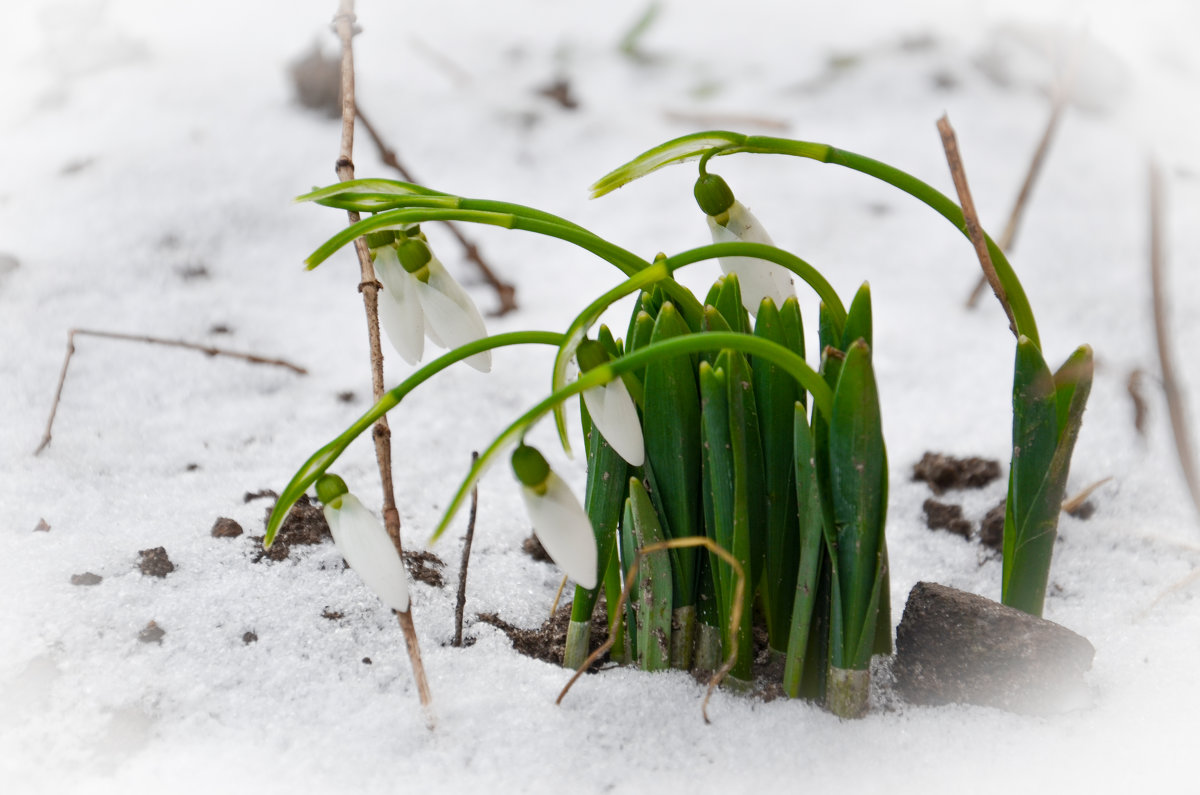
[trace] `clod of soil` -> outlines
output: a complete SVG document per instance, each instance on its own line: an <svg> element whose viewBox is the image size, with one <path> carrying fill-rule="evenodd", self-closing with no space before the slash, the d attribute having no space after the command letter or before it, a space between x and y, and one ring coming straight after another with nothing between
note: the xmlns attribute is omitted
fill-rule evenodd
<svg viewBox="0 0 1200 795"><path fill-rule="evenodd" d="M897 631L894 671L897 692L910 703L928 705L964 703L995 707L1023 714L1048 715L1080 708L1089 702L1083 675L1090 667L1096 650L1085 638L1059 625L978 596L933 583L920 582L913 588Z"/></svg>
<svg viewBox="0 0 1200 795"><path fill-rule="evenodd" d="M34 529L34 532L49 532L51 528L44 518L40 518L37 524Z"/></svg>
<svg viewBox="0 0 1200 795"><path fill-rule="evenodd" d="M239 523L232 519L225 517L219 517L215 522L211 529L211 536L219 538L230 538L237 537L243 534L243 529Z"/></svg>
<svg viewBox="0 0 1200 795"><path fill-rule="evenodd" d="M321 112L329 118L337 118L341 115L340 94L341 87L340 74L341 60L335 56L325 57L318 42L314 44L310 51L290 65L289 70L296 98L303 107Z"/></svg>
<svg viewBox="0 0 1200 795"><path fill-rule="evenodd" d="M321 617L332 621L336 621L344 618L344 613L326 608L322 611Z"/></svg>
<svg viewBox="0 0 1200 795"><path fill-rule="evenodd" d="M293 546L316 545L332 538L327 522L319 505L313 501L306 495L301 495L282 524L273 544L269 550L262 550L263 536L251 537L256 544L255 563L265 558L274 561L279 561L287 558ZM265 511L264 528L274 507L274 503Z"/></svg>
<svg viewBox="0 0 1200 795"><path fill-rule="evenodd" d="M926 482L935 493L939 495L950 489L981 488L1000 476L1000 466L998 461L974 457L961 459L927 451L913 469L913 480Z"/></svg>
<svg viewBox="0 0 1200 795"><path fill-rule="evenodd" d="M157 643L161 645L162 640L166 633L155 621L151 620L138 634L137 638L139 642L146 643Z"/></svg>
<svg viewBox="0 0 1200 795"><path fill-rule="evenodd" d="M541 543L536 536L532 534L522 542L522 550L533 559L540 562L553 563L552 559L548 554Z"/></svg>
<svg viewBox="0 0 1200 795"><path fill-rule="evenodd" d="M242 635L242 640L245 645L248 645L252 643L257 642L258 638L257 634L252 631L247 631Z"/></svg>
<svg viewBox="0 0 1200 795"><path fill-rule="evenodd" d="M442 570L445 566L444 562L436 555L427 551L411 551L405 550L402 556L410 575L416 580L440 589L445 584Z"/></svg>
<svg viewBox="0 0 1200 795"><path fill-rule="evenodd" d="M143 575L164 578L176 568L170 560L164 547L157 547L139 551L139 560L138 567Z"/></svg>
<svg viewBox="0 0 1200 795"><path fill-rule="evenodd" d="M970 538L972 526L970 522L963 517L962 508L958 505L942 503L929 497L923 504L927 527L932 530L943 529L967 539Z"/></svg>
<svg viewBox="0 0 1200 795"><path fill-rule="evenodd" d="M477 614L477 620L497 627L507 635L515 650L523 655L561 666L565 650L566 637L571 613L571 604L566 604L559 607L555 614L538 629L523 629L510 624L493 613ZM589 653L600 647L607 637L606 611L602 600L593 613L591 624L591 641L589 645ZM595 671L603 660L598 660L590 670Z"/></svg>
<svg viewBox="0 0 1200 795"><path fill-rule="evenodd" d="M1086 520L1090 518L1095 514L1096 506L1091 500L1087 500L1077 506L1067 510L1067 513L1073 517L1082 520Z"/></svg>
<svg viewBox="0 0 1200 795"><path fill-rule="evenodd" d="M1003 532L1005 516L1006 501L1002 500L999 504L988 511L981 523L979 539L982 544L998 552L1002 551L1003 543Z"/></svg>
<svg viewBox="0 0 1200 795"><path fill-rule="evenodd" d="M103 578L101 576L91 572L83 572L85 573L72 575L70 579L70 584L78 586L93 586L101 583Z"/></svg>

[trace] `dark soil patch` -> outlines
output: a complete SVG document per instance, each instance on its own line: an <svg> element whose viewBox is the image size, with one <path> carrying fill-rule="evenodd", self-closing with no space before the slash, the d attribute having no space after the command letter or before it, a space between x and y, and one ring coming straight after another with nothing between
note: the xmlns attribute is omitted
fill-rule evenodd
<svg viewBox="0 0 1200 795"><path fill-rule="evenodd" d="M103 578L101 576L91 572L83 572L85 573L72 575L70 579L70 584L78 586L92 586L100 584Z"/></svg>
<svg viewBox="0 0 1200 795"><path fill-rule="evenodd" d="M932 530L940 529L949 531L966 539L970 538L972 527L971 522L964 518L961 506L942 503L929 497L923 504L927 527Z"/></svg>
<svg viewBox="0 0 1200 795"><path fill-rule="evenodd" d="M243 634L242 639L243 644L248 645L252 643L257 642L258 638L257 634L252 631L248 631Z"/></svg>
<svg viewBox="0 0 1200 795"><path fill-rule="evenodd" d="M493 613L477 614L478 621L497 627L507 635L517 652L561 667L565 650L566 637L571 613L571 603L559 607L555 614L538 629L525 629L512 625ZM607 638L607 612L602 598L593 613L591 624L591 641L589 645L589 653L600 647ZM595 662L588 672L598 671L601 662L607 659L606 655Z"/></svg>
<svg viewBox="0 0 1200 795"><path fill-rule="evenodd" d="M522 550L533 559L540 562L553 563L552 559L536 536L532 534L522 542Z"/></svg>
<svg viewBox="0 0 1200 795"><path fill-rule="evenodd" d="M153 643L162 644L162 640L166 633L155 621L151 620L138 634L137 638L139 642L146 643Z"/></svg>
<svg viewBox="0 0 1200 795"><path fill-rule="evenodd" d="M241 536L244 531L240 524L234 520L226 517L219 517L214 523L211 529L211 536L219 538L231 538Z"/></svg>
<svg viewBox="0 0 1200 795"><path fill-rule="evenodd" d="M164 578L176 568L170 560L164 547L157 547L139 551L139 560L138 567L143 575Z"/></svg>
<svg viewBox="0 0 1200 795"><path fill-rule="evenodd" d="M405 550L402 556L410 575L417 581L439 588L444 587L445 583L442 571L446 564L436 555L427 551L411 551Z"/></svg>
<svg viewBox="0 0 1200 795"><path fill-rule="evenodd" d="M288 559L292 546L311 546L332 538L328 525L320 506L306 495L301 495L282 524L273 544L269 550L262 550L263 535L250 538L256 543L255 562L265 559L277 561ZM269 518L275 503L265 512L264 527Z"/></svg>
<svg viewBox="0 0 1200 795"><path fill-rule="evenodd" d="M326 608L322 611L321 617L332 621L336 621L344 618L344 613Z"/></svg>
<svg viewBox="0 0 1200 795"><path fill-rule="evenodd" d="M1096 512L1096 504L1090 500L1087 500L1075 507L1066 509L1066 512L1073 517L1082 520L1090 519Z"/></svg>
<svg viewBox="0 0 1200 795"><path fill-rule="evenodd" d="M1002 551L1003 543L1003 533L1005 517L1006 501L1002 501L987 512L981 523L979 538L981 544L998 552Z"/></svg>
<svg viewBox="0 0 1200 795"><path fill-rule="evenodd" d="M1001 476L999 461L973 457L960 459L927 451L913 469L913 480L926 482L935 493L939 495L950 489L982 488Z"/></svg>

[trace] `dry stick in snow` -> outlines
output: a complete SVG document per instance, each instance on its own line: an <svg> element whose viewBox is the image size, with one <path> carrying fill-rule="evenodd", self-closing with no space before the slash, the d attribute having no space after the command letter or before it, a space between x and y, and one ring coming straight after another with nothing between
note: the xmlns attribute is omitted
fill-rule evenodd
<svg viewBox="0 0 1200 795"><path fill-rule="evenodd" d="M1178 458L1194 506L1200 513L1200 477L1196 469L1182 393L1176 374L1170 350L1164 272L1163 222L1162 217L1163 191L1161 174L1156 163L1149 164L1150 256L1150 269L1155 335L1160 363L1162 387L1167 404Z"/></svg>
<svg viewBox="0 0 1200 795"><path fill-rule="evenodd" d="M478 484L472 489L472 499L467 529L462 554L455 614L455 631L453 647L462 647L463 640L462 635L466 593L467 573L477 515L478 499ZM478 460L478 451L472 453L472 467Z"/></svg>
<svg viewBox="0 0 1200 795"><path fill-rule="evenodd" d="M339 182L354 180L354 167L352 158L355 114L353 54L352 39L356 32L353 0L340 0L339 10L332 23L341 43L341 84L342 126L339 155L335 165ZM381 286L376 277L365 239L361 237L355 240L355 249L360 266L361 280L359 288L363 298L366 315L374 400L378 402L384 393L383 360L378 317L378 292ZM383 490L383 515L385 526L395 545L398 553L402 554L399 513L396 507L392 477L390 431L385 415L376 422L372 433ZM410 608L403 612L396 612L404 637L418 692L428 726L432 729L434 725L430 691L424 669ZM353 225L361 219L359 213L350 211L348 215L349 224Z"/></svg>
<svg viewBox="0 0 1200 795"><path fill-rule="evenodd" d="M1011 253L1024 211L1041 170L1065 108L1069 94L1065 85L1056 91L1052 103L1051 112L1045 129L1031 161L1023 183L1016 199L1005 227L996 244L1007 255ZM968 308L975 308L987 282L986 275L982 275L965 303Z"/></svg>
<svg viewBox="0 0 1200 795"><path fill-rule="evenodd" d="M515 287L501 280L483 259L476 245L463 234L456 223L445 221L445 225L460 244L466 257L477 266L485 280L495 291L500 302L500 306L488 314L494 316L502 316L517 308L515 300ZM399 160L396 152L387 145L361 110L361 104L355 103L357 115L378 149L381 159L384 163L398 172L405 181L418 184L418 181Z"/></svg>
<svg viewBox="0 0 1200 795"><path fill-rule="evenodd" d="M1011 331L1017 336L1015 319L1005 291L999 280L994 268L968 185L955 134L947 116L943 115L937 123L951 173L964 215L966 231L975 249L985 276L1008 316Z"/></svg>
<svg viewBox="0 0 1200 795"><path fill-rule="evenodd" d="M307 374L307 370L286 360L269 358L258 355L231 351L204 344L139 335L73 328L69 330L66 355L64 360L46 428L38 448L34 451L34 455L38 455L50 444L52 428L63 390L70 362L75 350L74 339L79 335L176 347L199 351L210 356L223 356L240 359L252 363L285 367L301 375Z"/></svg>

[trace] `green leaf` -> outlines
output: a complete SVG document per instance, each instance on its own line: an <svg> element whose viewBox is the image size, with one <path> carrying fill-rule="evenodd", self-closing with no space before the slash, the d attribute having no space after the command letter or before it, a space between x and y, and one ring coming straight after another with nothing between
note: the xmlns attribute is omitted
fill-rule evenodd
<svg viewBox="0 0 1200 795"><path fill-rule="evenodd" d="M726 321L731 330L741 333L749 333L750 329L749 315L742 303L740 284L735 274L729 274L718 279L715 285L719 285L715 302L711 303Z"/></svg>
<svg viewBox="0 0 1200 795"><path fill-rule="evenodd" d="M836 667L856 668L862 665L861 638L874 639L878 602L872 605L872 594L882 573L880 561L886 512L886 463L876 386L871 361L870 348L861 340L851 345L842 366L835 395L829 430L830 481L837 546L836 568L840 581L846 661ZM868 661L872 644L868 642L865 654Z"/></svg>
<svg viewBox="0 0 1200 795"><path fill-rule="evenodd" d="M645 372L645 401L643 428L647 455L655 478L656 491L671 538L702 534L700 493L700 401L694 357L686 355L659 359L647 365ZM677 608L695 604L697 552L695 548L671 549L676 590L673 601ZM660 310L651 336L651 344L688 334L689 330L672 303L664 302Z"/></svg>
<svg viewBox="0 0 1200 795"><path fill-rule="evenodd" d="M592 198L598 198L638 178L670 164L696 158L709 149L722 147L745 140L745 135L720 131L710 131L681 137L650 149L597 180L590 188Z"/></svg>
<svg viewBox="0 0 1200 795"><path fill-rule="evenodd" d="M797 538L799 551L792 607L789 618L789 630L783 684L786 693L793 698L799 697L805 669L812 667L811 656L819 654L820 638L813 635L822 560L824 556L824 518L815 463L815 448L803 405L798 402L794 406L793 441L794 478L797 512Z"/></svg>
<svg viewBox="0 0 1200 795"><path fill-rule="evenodd" d="M861 339L865 341L868 346L873 346L872 329L872 310L869 283L864 282L856 294L847 312L847 317L840 344L836 346L843 351L848 351L851 344Z"/></svg>
<svg viewBox="0 0 1200 795"><path fill-rule="evenodd" d="M641 667L648 671L666 670L669 666L671 645L672 591L671 560L667 549L640 555L636 583L639 594L637 613L637 648ZM655 512L649 496L638 479L632 477L629 481L629 496L626 514L632 521L632 539L637 550L666 540L666 536Z"/></svg>

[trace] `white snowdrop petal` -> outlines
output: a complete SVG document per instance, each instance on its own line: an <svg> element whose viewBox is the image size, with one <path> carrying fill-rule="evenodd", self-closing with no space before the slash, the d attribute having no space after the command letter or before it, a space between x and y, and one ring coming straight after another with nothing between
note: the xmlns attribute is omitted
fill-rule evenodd
<svg viewBox="0 0 1200 795"><path fill-rule="evenodd" d="M429 329L430 337L446 348L452 349L487 336L487 331L482 316L472 300L436 257L432 257L428 264L429 274L428 284L418 283L418 293ZM470 365L483 372L489 372L491 368L491 351L485 351L466 360Z"/></svg>
<svg viewBox="0 0 1200 795"><path fill-rule="evenodd" d="M379 319L394 349L409 364L418 364L423 356L425 325L424 315L414 286L417 282L400 264L394 248L387 245L376 252L375 271L383 286L378 299Z"/></svg>
<svg viewBox="0 0 1200 795"><path fill-rule="evenodd" d="M403 612L409 608L409 594L406 571L400 556L382 524L350 493L341 497L341 506L336 509L326 505L323 510L338 548L348 564L380 599L392 609Z"/></svg>
<svg viewBox="0 0 1200 795"><path fill-rule="evenodd" d="M636 407L622 380L618 377L603 386L594 387L583 392L583 398L593 422L609 445L632 466L641 466L644 462L644 439Z"/></svg>
<svg viewBox="0 0 1200 795"><path fill-rule="evenodd" d="M584 588L591 589L597 586L598 551L591 524L581 505L564 481L552 472L548 477L546 493L539 495L530 487L522 486L522 494L535 534L551 558L571 579Z"/></svg>
<svg viewBox="0 0 1200 795"><path fill-rule="evenodd" d="M754 318L763 299L769 296L778 308L786 299L795 294L790 271L772 262L755 258L741 257L725 257L720 259L722 270L727 274L737 275L745 308ZM759 221L739 202L735 202L729 211L729 221L727 226L718 225L710 216L707 220L713 240L718 243L739 241L775 245Z"/></svg>

